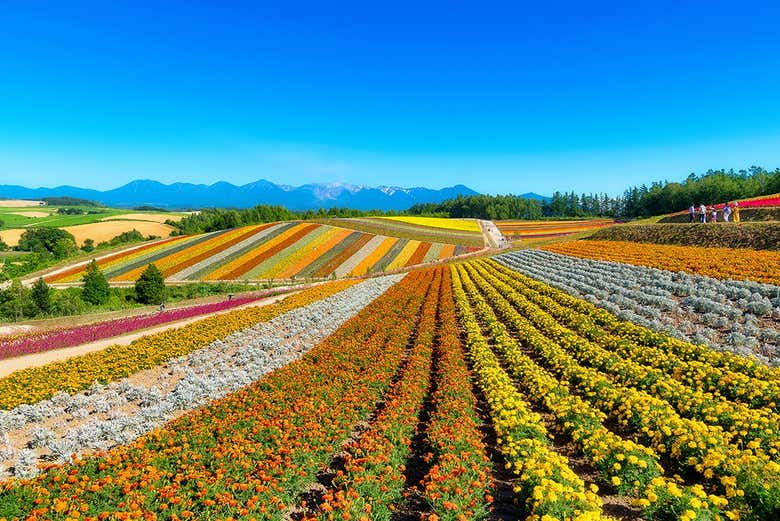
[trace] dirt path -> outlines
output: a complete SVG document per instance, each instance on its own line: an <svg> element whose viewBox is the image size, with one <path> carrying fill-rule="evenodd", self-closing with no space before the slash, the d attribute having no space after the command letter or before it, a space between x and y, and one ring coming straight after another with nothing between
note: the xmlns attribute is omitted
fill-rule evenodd
<svg viewBox="0 0 780 521"><path fill-rule="evenodd" d="M279 301L299 291L295 291L275 296L216 312L189 318L137 331L124 335L104 339L76 346L36 353L8 359L0 361L0 379L5 377L16 371L32 367L39 367L56 361L60 361L92 352L101 350L112 345L127 345L139 338L167 330L180 327L212 316L226 313L236 310L254 306L265 306Z"/></svg>
<svg viewBox="0 0 780 521"><path fill-rule="evenodd" d="M509 243L500 231L493 221L485 220L477 220L479 225L486 245L492 248L505 248L509 246Z"/></svg>

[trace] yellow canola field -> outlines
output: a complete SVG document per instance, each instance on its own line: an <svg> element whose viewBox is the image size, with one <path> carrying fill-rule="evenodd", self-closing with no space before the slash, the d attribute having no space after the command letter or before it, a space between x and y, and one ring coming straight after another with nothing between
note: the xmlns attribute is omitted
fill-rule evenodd
<svg viewBox="0 0 780 521"><path fill-rule="evenodd" d="M472 219L444 218L408 216L392 216L390 217L380 217L380 218L394 221L423 226L461 231L474 232L480 233L480 229L476 221Z"/></svg>

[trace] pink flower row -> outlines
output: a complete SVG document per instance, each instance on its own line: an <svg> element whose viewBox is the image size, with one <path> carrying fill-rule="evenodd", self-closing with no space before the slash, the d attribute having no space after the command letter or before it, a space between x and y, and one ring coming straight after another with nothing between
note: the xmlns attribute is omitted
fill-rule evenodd
<svg viewBox="0 0 780 521"><path fill-rule="evenodd" d="M271 290L266 292L238 296L230 300L163 311L145 315L118 319L69 328L58 329L18 336L0 341L0 360L33 353L68 347L125 334L130 332L184 319L221 311L262 299L285 291Z"/></svg>

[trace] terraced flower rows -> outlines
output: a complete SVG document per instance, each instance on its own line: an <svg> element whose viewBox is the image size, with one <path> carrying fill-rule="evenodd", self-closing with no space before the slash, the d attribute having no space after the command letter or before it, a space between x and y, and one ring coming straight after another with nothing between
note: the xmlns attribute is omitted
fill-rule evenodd
<svg viewBox="0 0 780 521"><path fill-rule="evenodd" d="M496 224L502 234L510 240L525 239L537 239L559 237L614 225L614 221L607 219L597 219L593 220L555 221L496 221Z"/></svg>
<svg viewBox="0 0 780 521"><path fill-rule="evenodd" d="M10 448L16 451L16 462L12 456L0 464L0 479L9 465L16 476L34 475L36 461L70 461L71 455L98 448L107 448L130 441L181 414L250 384L265 374L298 358L329 335L397 281L400 274L370 279L217 340L184 355L165 361L164 365L151 368L107 384L95 383L85 390L71 395L59 393L50 399L0 412L0 424L13 442Z"/></svg>
<svg viewBox="0 0 780 521"><path fill-rule="evenodd" d="M720 351L731 351L744 356L757 357L769 365L780 366L780 287L751 281L720 280L700 275L690 275L684 272L673 272L640 266L572 257L536 249L526 249L494 257L497 261L519 272L549 284L576 297L581 297L623 319L670 335L682 340L704 345Z"/></svg>
<svg viewBox="0 0 780 521"><path fill-rule="evenodd" d="M155 313L103 321L72 327L64 327L37 332L20 334L9 337L0 337L0 360L20 356L73 346L108 338L114 337L168 323L195 317L213 314L249 304L289 290L269 290L264 292L243 294L231 299L218 302L176 308L162 313Z"/></svg>
<svg viewBox="0 0 780 521"><path fill-rule="evenodd" d="M54 464L36 478L6 481L0 488L0 519L237 519L276 519L297 511L299 517L331 519L337 510L368 518L422 502L429 519L482 519L490 503L489 467L469 386L463 385L468 376L457 335L447 268L410 274L304 356L245 388L155 430L132 443L67 464ZM415 479L404 463L419 462ZM318 498L309 499L317 484L322 491ZM338 468L333 479L321 470ZM362 419L367 427L355 430Z"/></svg>
<svg viewBox="0 0 780 521"><path fill-rule="evenodd" d="M604 519L684 520L775 519L780 515L780 438L775 427L780 419L780 372L736 355L714 352L620 320L593 305L488 259L412 272L385 291L350 318L326 317L323 308L347 308L350 303L325 300L294 312L305 319L289 330L280 321L237 330L231 341L213 340L207 356L193 354L198 366L214 366L201 385L207 397L212 383L231 380L217 360L232 359L260 367L278 356L280 368L255 380L263 372L246 374L247 385L124 444L104 452L86 453L71 464L57 459L37 476L0 482L0 519L37 519L278 519L319 520L421 519L425 521L504 518L582 521ZM360 300L361 289L390 279L372 279L326 298ZM35 424L42 411L33 400L15 412ZM79 408L89 410L105 388L86 391ZM141 391L136 398L141 408L155 408L154 398ZM309 331L319 329L335 331L321 342ZM38 379L16 383L36 389ZM44 444L46 437L39 432L30 438ZM199 381L196 375L187 375L188 387Z"/></svg>
<svg viewBox="0 0 780 521"><path fill-rule="evenodd" d="M256 280L290 278L309 278L322 279L332 277L359 276L368 273L382 272L452 257L473 251L478 248L388 237L320 224L303 222L286 222L250 226L195 236L174 238L108 256L96 261L109 280L116 282L130 282L136 280L148 263L154 263L169 281L196 280ZM52 274L45 278L50 283L78 282L83 275L85 266L81 265Z"/></svg>
<svg viewBox="0 0 780 521"><path fill-rule="evenodd" d="M515 378L515 388L524 391L522 400L553 416L546 423L589 462L603 490L640 497L635 503L646 518L712 519L716 514L751 519L775 519L780 513L780 466L777 462L776 414L777 371L757 368L753 376L710 364L707 356L695 356L696 348L678 340L658 345L659 334L643 335L639 326L633 334L612 335L573 304L579 301L548 286L508 270L494 262L477 261L455 269L464 292L458 292L461 312L479 342L479 334L492 340L496 347L484 356L496 356L495 365ZM595 503L586 499L582 485L561 473L563 483L549 484L558 500L569 501L572 515L595 508ZM470 321L467 306L476 310L475 319ZM542 501L550 496L540 493L535 501Z"/></svg>
<svg viewBox="0 0 780 521"><path fill-rule="evenodd" d="M364 218L337 218L323 219L316 221L322 223L368 233L418 240L451 244L480 248L484 246L484 239L476 221L465 219L429 218L403 216L395 218L368 217Z"/></svg>
<svg viewBox="0 0 780 521"><path fill-rule="evenodd" d="M541 249L571 256L624 263L703 275L720 279L749 280L776 285L780 285L780 252L757 250L686 246L678 246L616 241L577 240L545 246Z"/></svg>

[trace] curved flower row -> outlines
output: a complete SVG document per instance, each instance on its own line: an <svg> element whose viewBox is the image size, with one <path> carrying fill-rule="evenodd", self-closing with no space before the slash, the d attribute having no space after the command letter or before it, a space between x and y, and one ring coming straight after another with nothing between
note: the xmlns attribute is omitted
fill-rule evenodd
<svg viewBox="0 0 780 521"><path fill-rule="evenodd" d="M368 428L359 439L348 444L343 471L339 471L333 481L334 489L325 494L317 518L328 520L357 518L363 516L375 518L390 518L397 502L401 499L405 481L405 466L411 452L411 440L418 425L418 417L430 383L432 356L432 344L435 336L436 320L436 309L442 278L441 269L436 271L422 308L413 345L401 370L400 377L385 396L384 404Z"/></svg>
<svg viewBox="0 0 780 521"><path fill-rule="evenodd" d="M644 390L671 403L681 415L721 426L734 435L733 442L738 442L739 447L754 450L761 449L774 456L780 453L780 436L773 430L780 420L777 415L763 409L751 409L743 404L730 402L717 395L692 388L657 369L640 364L631 358L638 357L642 349L624 340L605 333L598 335L591 321L560 305L551 298L540 294L524 285L526 277L519 274L511 278L491 270L484 264L477 264L480 274L519 310L523 311L533 324L571 353L579 362L598 369L607 374L616 382ZM590 342L589 336L597 336L601 342ZM617 354L601 346L617 349ZM572 329L565 328L561 323L568 324Z"/></svg>
<svg viewBox="0 0 780 521"><path fill-rule="evenodd" d="M552 298L563 305L592 320L597 327L642 347L638 354L643 356L642 362L658 367L691 385L708 391L721 393L735 400L758 406L780 402L780 370L769 368L751 359L726 352L714 351L703 346L692 344L623 320L589 302L572 296L491 260L489 264L497 271L506 275L508 280L522 280L522 284L541 294Z"/></svg>
<svg viewBox="0 0 780 521"><path fill-rule="evenodd" d="M476 401L470 386L471 376L465 362L463 349L458 334L452 291L452 280L450 270L446 269L444 273L439 304L439 324L438 339L434 346L434 356L437 361L438 374L437 386L431 397L433 408L426 434L427 443L431 451L433 464L421 484L423 496L433 512L428 521L456 521L465 517L471 520L478 521L487 516L492 499L491 495L490 464L479 427L480 420L475 410Z"/></svg>
<svg viewBox="0 0 780 521"><path fill-rule="evenodd" d="M690 511L695 515L690 519L712 519L717 517L729 502L723 497L706 494L701 486L680 487L675 480L664 478L658 456L653 450L620 437L606 429L603 424L605 415L577 396L570 394L567 388L523 353L518 345L473 284L467 272L460 267L460 276L474 307L519 385L526 389L526 393L553 414L557 429L568 434L594 467L599 472L601 481L616 489L619 494L628 494L635 496L644 493L652 499L643 498L637 502L643 509L646 519L666 519L678 512ZM667 497L656 492L659 488L676 490L680 493Z"/></svg>
<svg viewBox="0 0 780 521"><path fill-rule="evenodd" d="M496 261L516 271L550 285L575 297L581 298L623 319L686 342L704 344L712 349L758 358L765 364L779 365L780 361L780 287L749 281L724 281L704 276L619 263L578 258L541 250L526 249L497 256Z"/></svg>
<svg viewBox="0 0 780 521"><path fill-rule="evenodd" d="M354 424L364 417L389 386L413 330L429 274L408 276L343 325L337 332L300 359L272 373L255 384L189 414L131 444L64 466L52 467L35 480L8 481L0 487L0 512L10 519L135 519L209 519L213 520L279 518L298 501L299 495L313 482L317 474L348 435Z"/></svg>
<svg viewBox="0 0 780 521"><path fill-rule="evenodd" d="M466 333L466 340L474 368L475 380L487 399L493 424L498 436L498 445L507 462L507 466L517 477L516 492L521 503L531 513L528 519L539 520L548 515L562 519L573 520L602 519L600 498L592 491L586 489L585 484L572 470L564 458L552 450L547 432L539 415L534 413L517 390L488 345L469 307L458 273L453 272L453 289L459 318Z"/></svg>
<svg viewBox="0 0 780 521"><path fill-rule="evenodd" d="M581 396L625 427L634 431L654 450L671 458L682 468L699 473L713 489L724 492L727 497L760 518L773 518L780 514L780 466L766 456L739 449L730 443L731 435L720 428L697 421L681 418L667 402L652 396L646 392L614 383L600 372L582 366L553 340L537 330L529 319L520 314L497 290L487 283L478 286L496 312L525 346L532 348L554 374L566 379L581 392Z"/></svg>
<svg viewBox="0 0 780 521"><path fill-rule="evenodd" d="M620 241L579 240L544 246L545 250L578 257L621 262L670 270L699 274L721 279L752 280L776 285L780 284L780 252L774 251L740 249L738 254L727 248L660 245ZM728 258L729 262L723 262L723 258Z"/></svg>
<svg viewBox="0 0 780 521"><path fill-rule="evenodd" d="M134 331L198 316L210 314L241 306L287 291L271 290L265 292L239 295L232 299L218 302L171 309L163 313L156 313L116 319L68 328L62 328L31 334L19 335L11 339L0 339L0 360L17 356L74 346L106 338L114 337Z"/></svg>
<svg viewBox="0 0 780 521"><path fill-rule="evenodd" d="M127 262L152 255L160 251L177 246L177 245L186 244L193 240L193 236L178 236L160 240L137 246L132 247L103 257L95 260L101 270L105 271ZM87 263L84 262L67 269L55 272L44 277L44 281L52 283L64 283L78 281L84 274Z"/></svg>
<svg viewBox="0 0 780 521"><path fill-rule="evenodd" d="M96 381L107 383L162 363L169 359L189 353L227 335L279 315L289 310L336 293L355 283L354 281L339 281L317 286L293 295L278 303L263 307L251 307L204 319L189 325L143 337L127 345L115 345L99 351L38 367L30 368L15 372L0 380L0 408L10 409L22 404L36 403L61 391L72 393L86 388Z"/></svg>
<svg viewBox="0 0 780 521"><path fill-rule="evenodd" d="M94 384L84 391L74 394L60 393L51 399L0 412L0 434L0 472L0 481L10 472L17 477L35 476L38 461L69 462L73 455L98 450L106 450L121 444L129 443L174 418L251 384L266 374L299 358L330 335L399 280L399 275L369 279L326 298L297 308L211 343L186 355L168 360L165 364L106 385Z"/></svg>
<svg viewBox="0 0 780 521"><path fill-rule="evenodd" d="M664 519L676 513L689 510L696 515L691 519L712 519L719 515L722 507L729 503L724 498L706 494L701 487L679 487L675 481L663 477L657 453L648 448L617 436L603 426L604 415L580 398L569 393L568 389L524 354L474 285L466 271L459 266L461 279L474 308L481 319L519 385L525 388L526 394L553 414L558 429L568 434L600 474L601 481L616 489L618 493L636 496L646 492L653 500L638 501L648 519ZM664 499L656 493L649 494L660 487L675 487L681 494Z"/></svg>

